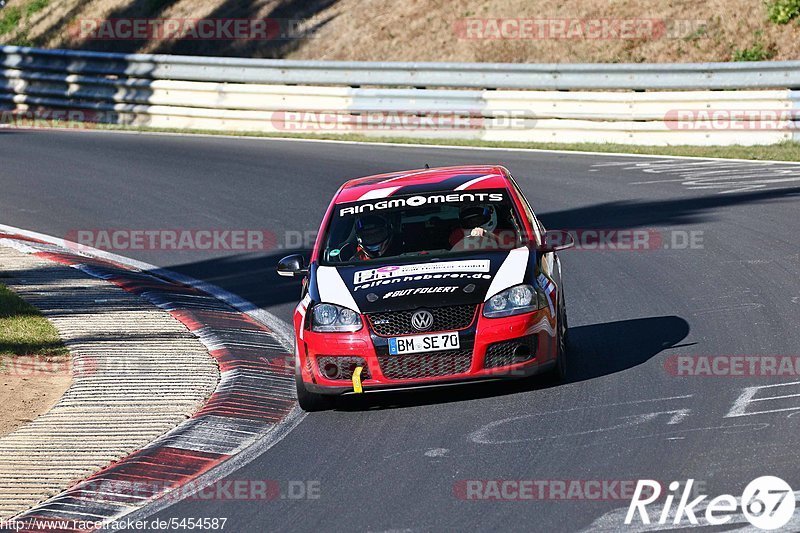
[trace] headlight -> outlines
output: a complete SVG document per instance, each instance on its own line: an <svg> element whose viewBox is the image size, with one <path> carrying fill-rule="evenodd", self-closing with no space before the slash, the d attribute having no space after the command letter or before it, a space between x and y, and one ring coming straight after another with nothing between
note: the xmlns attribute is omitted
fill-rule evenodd
<svg viewBox="0 0 800 533"><path fill-rule="evenodd" d="M522 284L505 290L495 295L488 300L484 307L483 315L488 318L494 318L515 315L534 311L547 307L546 295L537 287L532 285Z"/></svg>
<svg viewBox="0 0 800 533"><path fill-rule="evenodd" d="M317 332L354 332L361 329L362 323L359 314L347 308L341 307L336 305L323 303L316 305L312 308L311 330Z"/></svg>

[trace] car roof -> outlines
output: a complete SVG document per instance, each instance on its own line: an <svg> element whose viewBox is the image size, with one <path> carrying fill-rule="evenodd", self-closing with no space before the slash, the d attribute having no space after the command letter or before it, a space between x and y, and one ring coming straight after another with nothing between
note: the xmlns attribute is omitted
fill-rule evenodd
<svg viewBox="0 0 800 533"><path fill-rule="evenodd" d="M477 166L458 166L409 170L358 178L346 182L334 200L335 204L410 194L423 194L436 192L467 191L486 189L509 189L507 171L504 167L496 165L479 165Z"/></svg>

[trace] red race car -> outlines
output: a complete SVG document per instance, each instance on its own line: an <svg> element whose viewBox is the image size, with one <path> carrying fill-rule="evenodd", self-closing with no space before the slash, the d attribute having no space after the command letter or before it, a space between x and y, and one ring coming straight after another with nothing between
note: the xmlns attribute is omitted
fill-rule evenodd
<svg viewBox="0 0 800 533"><path fill-rule="evenodd" d="M309 262L299 254L280 260L278 274L303 278L302 300L294 313L297 397L303 410L328 409L333 395L487 379L522 377L547 371L562 379L566 372L567 319L559 258L555 252L574 244L568 232L546 232L508 170L500 166L462 166L390 173L347 181L336 193L325 215Z"/></svg>

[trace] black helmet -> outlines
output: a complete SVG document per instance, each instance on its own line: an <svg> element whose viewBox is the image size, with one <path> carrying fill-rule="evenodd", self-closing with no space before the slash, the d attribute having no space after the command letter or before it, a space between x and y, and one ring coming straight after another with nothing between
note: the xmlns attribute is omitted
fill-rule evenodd
<svg viewBox="0 0 800 533"><path fill-rule="evenodd" d="M375 258L380 257L385 253L388 248L392 238L391 227L387 220L380 216L374 215L368 215L357 219L356 224L356 236L358 244L370 258Z"/></svg>
<svg viewBox="0 0 800 533"><path fill-rule="evenodd" d="M459 212L459 217L462 228L469 229L480 227L488 231L494 231L497 226L498 220L496 211L492 205L480 206L463 206Z"/></svg>

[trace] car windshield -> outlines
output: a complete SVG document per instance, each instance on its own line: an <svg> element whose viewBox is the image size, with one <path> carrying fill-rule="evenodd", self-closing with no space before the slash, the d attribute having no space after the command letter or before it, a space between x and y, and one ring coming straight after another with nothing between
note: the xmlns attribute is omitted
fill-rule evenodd
<svg viewBox="0 0 800 533"><path fill-rule="evenodd" d="M507 190L488 190L476 192L450 192L401 196L335 205L327 231L321 257L322 264L350 264L364 261L419 257L437 258L477 251L509 250L524 245L524 234Z"/></svg>

